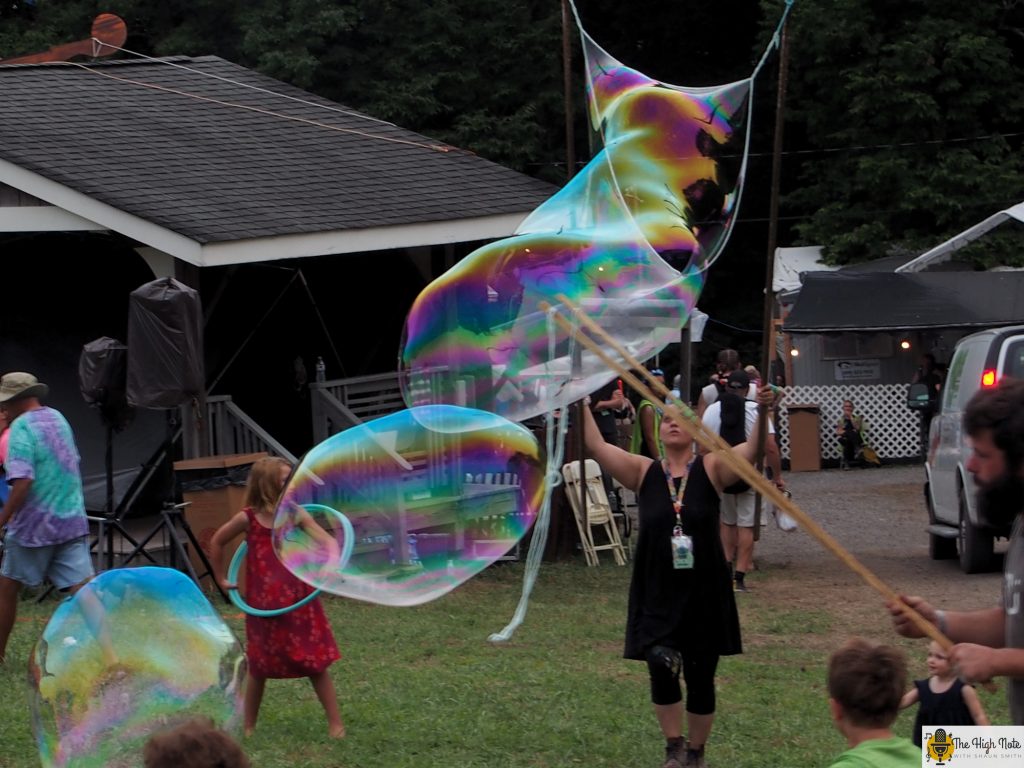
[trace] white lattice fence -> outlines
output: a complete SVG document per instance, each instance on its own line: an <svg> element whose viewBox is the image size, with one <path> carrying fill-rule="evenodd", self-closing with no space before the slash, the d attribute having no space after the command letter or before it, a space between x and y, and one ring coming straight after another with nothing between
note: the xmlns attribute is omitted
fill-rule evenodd
<svg viewBox="0 0 1024 768"><path fill-rule="evenodd" d="M853 400L855 411L866 419L867 442L883 460L912 458L920 455L919 439L920 415L907 407L907 384L890 384L856 385L845 385L785 387L786 395L780 406L778 430L780 435L782 457L789 458L790 446L787 403L819 405L819 430L822 461L838 460L842 450L835 434L835 427L840 417L843 400Z"/></svg>

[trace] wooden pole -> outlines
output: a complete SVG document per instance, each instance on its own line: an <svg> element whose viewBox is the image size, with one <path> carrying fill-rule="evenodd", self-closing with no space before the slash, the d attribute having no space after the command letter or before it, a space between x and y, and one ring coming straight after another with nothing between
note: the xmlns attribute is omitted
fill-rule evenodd
<svg viewBox="0 0 1024 768"><path fill-rule="evenodd" d="M779 74L771 180L769 222L765 278L763 315L761 373L764 382L771 383L770 368L774 352L773 346L774 298L773 286L774 266L774 254L777 242L778 216L784 121L784 107L788 75L788 44L787 23L784 21L780 34ZM769 410L762 406L757 410L760 429L755 464L759 470L763 469L767 431L766 426ZM759 540L760 536L763 500L759 493L755 498L754 541Z"/></svg>
<svg viewBox="0 0 1024 768"><path fill-rule="evenodd" d="M569 0L562 0L561 6L562 14L562 38L564 102L566 157L566 181L571 180L575 173L575 163L573 113L571 67L571 40L570 31L571 16L568 4Z"/></svg>

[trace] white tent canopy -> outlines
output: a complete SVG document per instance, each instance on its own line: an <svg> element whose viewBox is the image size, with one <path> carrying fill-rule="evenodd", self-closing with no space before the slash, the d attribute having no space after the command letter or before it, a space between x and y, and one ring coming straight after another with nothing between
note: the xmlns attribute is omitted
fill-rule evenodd
<svg viewBox="0 0 1024 768"><path fill-rule="evenodd" d="M822 246L804 246L802 247L776 248L774 258L772 288L774 293L785 292L797 290L801 287L801 274L807 272L828 271L837 269L820 261Z"/></svg>
<svg viewBox="0 0 1024 768"><path fill-rule="evenodd" d="M997 213L956 235L948 240L897 268L894 272L918 272L934 264L949 260L952 253L979 238L995 227L1010 219L1024 222L1024 201L1012 207Z"/></svg>

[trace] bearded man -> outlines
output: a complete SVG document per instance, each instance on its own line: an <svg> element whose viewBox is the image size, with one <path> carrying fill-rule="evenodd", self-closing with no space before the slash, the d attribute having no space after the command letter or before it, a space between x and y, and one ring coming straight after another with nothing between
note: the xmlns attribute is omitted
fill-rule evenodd
<svg viewBox="0 0 1024 768"><path fill-rule="evenodd" d="M1001 604L997 607L972 611L946 611L937 609L919 597L900 597L956 644L949 653L950 664L964 682L983 682L998 677L1007 677L1010 714L1014 725L1024 725L1024 540L1024 381L1004 379L994 388L979 390L969 401L964 414L964 426L972 452L966 466L973 476L978 489L979 513L991 523L1013 523L1009 546L1006 552ZM904 637L923 637L922 633L901 610L898 602L889 604L895 630Z"/></svg>

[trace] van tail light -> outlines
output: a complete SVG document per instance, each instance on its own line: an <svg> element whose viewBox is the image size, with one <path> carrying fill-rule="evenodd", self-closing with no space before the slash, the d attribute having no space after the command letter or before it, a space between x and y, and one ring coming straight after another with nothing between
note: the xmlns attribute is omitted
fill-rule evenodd
<svg viewBox="0 0 1024 768"><path fill-rule="evenodd" d="M995 386L997 380L996 377L996 371L993 369L988 369L983 371L981 379L981 386L986 388Z"/></svg>

